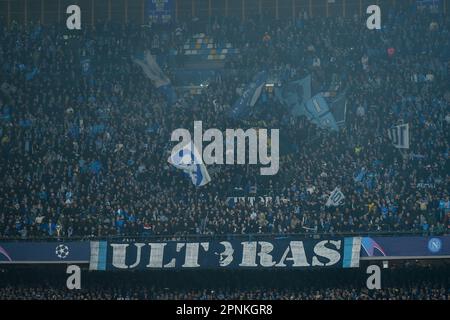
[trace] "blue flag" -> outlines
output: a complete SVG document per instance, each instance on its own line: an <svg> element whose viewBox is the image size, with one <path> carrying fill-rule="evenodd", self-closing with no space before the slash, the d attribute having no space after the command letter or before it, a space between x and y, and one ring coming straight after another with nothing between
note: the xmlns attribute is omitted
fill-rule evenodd
<svg viewBox="0 0 450 320"><path fill-rule="evenodd" d="M305 104L311 97L311 76L309 75L302 79L288 83L279 88L275 88L274 92L277 99L291 110L291 113L296 116L305 115Z"/></svg>
<svg viewBox="0 0 450 320"><path fill-rule="evenodd" d="M149 52L143 52L145 53L133 57L133 62L140 66L147 78L151 80L152 84L163 94L169 104L170 105L176 102L177 98L176 94L171 84L170 80L164 73L159 66L156 60L156 57Z"/></svg>
<svg viewBox="0 0 450 320"><path fill-rule="evenodd" d="M91 63L91 59L87 58L81 60L80 65L81 63L81 70L83 75L86 76L90 75L92 74Z"/></svg>
<svg viewBox="0 0 450 320"><path fill-rule="evenodd" d="M366 174L366 170L363 166L358 173L357 171L357 173L354 176L354 181L357 182L362 182Z"/></svg>
<svg viewBox="0 0 450 320"><path fill-rule="evenodd" d="M27 81L31 81L39 72L39 69L35 67L34 66L33 70L27 73L26 74L25 76Z"/></svg>
<svg viewBox="0 0 450 320"><path fill-rule="evenodd" d="M236 101L232 108L230 116L234 118L240 117L247 111L247 107L255 105L261 94L263 88L266 82L268 76L266 71L261 71L255 76L250 84L248 84L240 98Z"/></svg>
<svg viewBox="0 0 450 320"><path fill-rule="evenodd" d="M338 126L334 117L330 110L328 104L322 95L323 94L318 94L312 98L306 103L305 108L307 118L314 123L315 123L320 127L325 129L329 129L337 131L338 130Z"/></svg>

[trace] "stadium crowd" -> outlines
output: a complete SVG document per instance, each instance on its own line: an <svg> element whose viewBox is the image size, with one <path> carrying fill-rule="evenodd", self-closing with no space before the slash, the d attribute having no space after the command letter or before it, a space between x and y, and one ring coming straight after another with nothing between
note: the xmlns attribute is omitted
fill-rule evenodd
<svg viewBox="0 0 450 320"><path fill-rule="evenodd" d="M147 48L158 54L163 69L171 79L178 66L169 59L195 31L189 22L160 29L105 23L69 38L60 26L23 25L1 26L0 41L0 177L0 238L60 238L151 235L180 236L191 234L322 233L411 232L441 234L448 233L450 210L449 186L450 64L449 17L425 13L390 13L381 31L368 30L362 18L299 19L295 21L245 21L218 19L203 27L219 41L232 43L242 53L228 59L222 76L213 79L200 95L184 95L173 105L169 105L132 60L131 56ZM212 182L198 189L167 161L171 148L170 135L175 128L193 128L193 120L202 120L204 128L236 128L263 127L280 129L281 152L280 169L276 176L260 176L258 166L209 166ZM283 75L283 81L312 75L313 92L329 91L331 86L347 91L347 121L338 133L322 129L302 118L294 117L269 91L265 91L246 117L235 119L225 116L239 96L240 87L262 68ZM411 148L403 153L393 147L387 136L387 129L401 121L411 124ZM241 195L264 195L283 200L264 203L230 203L226 198ZM325 207L327 196L339 185L346 198L342 207ZM362 296L366 293L320 291L319 295ZM440 291L418 291L426 297L440 296ZM411 297L413 291L405 289L405 297ZM383 293L389 299L391 290Z"/></svg>
<svg viewBox="0 0 450 320"><path fill-rule="evenodd" d="M260 289L248 290L238 289L227 291L220 290L216 291L199 290L181 291L170 292L166 290L153 290L146 288L139 288L126 290L122 291L118 290L100 288L96 290L85 290L69 292L65 289L59 289L43 287L32 288L28 287L19 288L13 287L9 287L0 289L0 300L450 300L450 295L447 289L443 287L429 288L429 284L426 283L421 286L414 286L406 288L388 288L380 290L333 288L311 291L298 289L296 290L274 290Z"/></svg>
<svg viewBox="0 0 450 320"><path fill-rule="evenodd" d="M410 267L383 271L381 290L368 290L365 286L366 280L364 270L345 271L341 269L331 270L322 270L315 272L302 271L283 274L271 272L252 272L252 274L235 272L210 273L206 272L194 273L188 279L184 273L175 274L171 277L163 277L146 272L140 273L96 273L84 275L80 290L69 290L63 286L65 282L63 270L40 270L36 267L21 270L11 269L0 273L0 278L3 284L0 288L0 300L160 300L446 300L450 299L448 266L439 267Z"/></svg>

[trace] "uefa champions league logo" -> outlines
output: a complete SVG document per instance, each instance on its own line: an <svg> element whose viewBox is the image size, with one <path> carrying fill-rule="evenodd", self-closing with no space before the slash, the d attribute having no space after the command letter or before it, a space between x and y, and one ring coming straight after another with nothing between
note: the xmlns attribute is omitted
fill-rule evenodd
<svg viewBox="0 0 450 320"><path fill-rule="evenodd" d="M64 245L65 244L61 244L57 246L55 250L55 254L56 254L58 258L63 259L68 258L66 257L70 254L68 246Z"/></svg>

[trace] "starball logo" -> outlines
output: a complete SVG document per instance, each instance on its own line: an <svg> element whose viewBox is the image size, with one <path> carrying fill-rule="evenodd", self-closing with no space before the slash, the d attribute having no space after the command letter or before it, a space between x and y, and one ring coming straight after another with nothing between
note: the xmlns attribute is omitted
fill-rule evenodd
<svg viewBox="0 0 450 320"><path fill-rule="evenodd" d="M196 164L204 164L208 165L215 164L221 165L248 164L254 165L259 164L265 166L260 168L260 175L276 175L279 169L279 129L270 129L270 138L268 138L268 130L251 128L245 131L242 129L225 129L225 139L221 130L214 128L210 128L203 132L202 121L194 121L194 132L193 141L191 134L187 129L181 128L174 130L171 135L171 142L179 142L172 150L172 155L177 155L183 152L188 146L193 144L196 156L189 157L188 162ZM186 158L182 155L178 158L180 162L185 161ZM203 142L209 143L203 148ZM246 152L248 148L248 155Z"/></svg>

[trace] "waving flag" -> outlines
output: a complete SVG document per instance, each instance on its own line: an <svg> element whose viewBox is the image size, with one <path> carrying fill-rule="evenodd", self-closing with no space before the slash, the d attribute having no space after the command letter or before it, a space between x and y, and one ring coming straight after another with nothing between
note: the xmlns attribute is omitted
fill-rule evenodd
<svg viewBox="0 0 450 320"><path fill-rule="evenodd" d="M341 192L340 188L336 187L332 192L329 197L326 203L327 208L328 207L333 206L339 206L343 204L345 197L343 193Z"/></svg>
<svg viewBox="0 0 450 320"><path fill-rule="evenodd" d="M311 97L311 76L309 75L302 79L288 83L279 88L275 88L275 95L279 101L285 105L291 110L292 114L298 116L305 115L305 104Z"/></svg>
<svg viewBox="0 0 450 320"><path fill-rule="evenodd" d="M305 103L305 107L306 115L308 119L322 128L327 129L338 131L338 126L335 119L333 114L332 114L328 104L322 94L317 94Z"/></svg>
<svg viewBox="0 0 450 320"><path fill-rule="evenodd" d="M268 75L266 71L261 71L254 77L252 83L248 84L240 98L235 102L231 111L231 117L235 118L241 116L246 110L248 106L254 106L259 98L261 94L263 88L266 82Z"/></svg>
<svg viewBox="0 0 450 320"><path fill-rule="evenodd" d="M346 120L347 102L347 90L345 90L345 91L341 93L335 98L330 102L330 110L338 126L344 125Z"/></svg>
<svg viewBox="0 0 450 320"><path fill-rule="evenodd" d="M209 174L206 167L203 162L200 155L192 142L182 148L179 152L171 154L168 160L168 162L177 168L183 170L191 179L192 183L196 186L201 186L205 185L211 181Z"/></svg>
<svg viewBox="0 0 450 320"><path fill-rule="evenodd" d="M357 182L362 182L364 179L366 175L367 170L365 169L367 168L363 167L354 175L354 182L359 183Z"/></svg>
<svg viewBox="0 0 450 320"><path fill-rule="evenodd" d="M158 88L162 86L170 84L170 81L160 68L157 63L154 56L150 52L146 51L143 56L138 58L134 57L133 61L140 66L147 77L151 80L154 85Z"/></svg>
<svg viewBox="0 0 450 320"><path fill-rule="evenodd" d="M176 94L174 90L168 77L166 76L157 63L154 56L150 52L146 51L142 56L133 58L133 62L140 66L146 76L151 80L153 84L165 97L169 104L173 104L177 99Z"/></svg>
<svg viewBox="0 0 450 320"><path fill-rule="evenodd" d="M409 149L410 143L410 137L409 124L402 124L393 127L389 129L388 134L389 137L392 142L392 143L395 148L404 149Z"/></svg>

